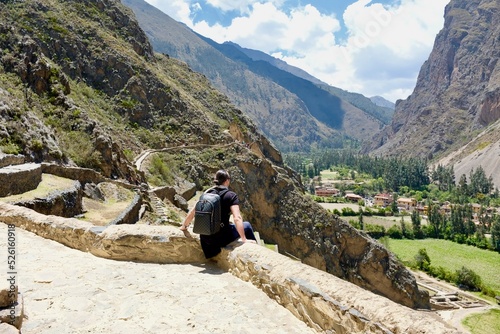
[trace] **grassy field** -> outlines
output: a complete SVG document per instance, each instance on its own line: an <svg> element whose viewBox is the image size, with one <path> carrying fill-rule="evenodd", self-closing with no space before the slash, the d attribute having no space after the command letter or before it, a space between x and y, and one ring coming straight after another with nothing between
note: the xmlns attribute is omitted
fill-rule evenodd
<svg viewBox="0 0 500 334"><path fill-rule="evenodd" d="M385 217L381 216L364 216L363 219L366 224L370 224L384 226L387 230L394 225L400 225L401 220L401 216L396 217L394 216L389 216ZM358 204L348 203L317 203L326 209L333 211L335 209L342 211L342 208L351 208L355 212L359 212L360 207ZM357 221L359 217L347 216L342 216L341 218L346 221L353 220ZM411 216L403 216L404 221L409 224L411 224ZM424 225L428 222L424 219L422 219L422 225ZM365 211L366 209L363 207Z"/></svg>
<svg viewBox="0 0 500 334"><path fill-rule="evenodd" d="M334 171L326 170L322 170L320 174L323 181L330 181L337 180L338 178L338 173Z"/></svg>
<svg viewBox="0 0 500 334"><path fill-rule="evenodd" d="M475 314L470 316L463 320L462 324L469 329L472 334L496 333L500 333L500 309L493 309L487 312Z"/></svg>
<svg viewBox="0 0 500 334"><path fill-rule="evenodd" d="M430 258L432 266L436 267L440 266L451 271L457 270L464 266L472 270L481 277L483 283L500 293L500 254L496 252L480 249L476 247L460 244L445 240L432 239L416 240L402 240L390 239L388 245L389 249L399 257L403 261L409 261L413 260L419 249L425 248Z"/></svg>

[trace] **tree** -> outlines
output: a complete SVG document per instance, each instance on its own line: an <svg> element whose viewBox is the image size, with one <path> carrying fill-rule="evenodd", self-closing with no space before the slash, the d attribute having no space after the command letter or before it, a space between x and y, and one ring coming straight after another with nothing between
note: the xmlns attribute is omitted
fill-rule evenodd
<svg viewBox="0 0 500 334"><path fill-rule="evenodd" d="M363 211L361 207L360 206L359 213L359 220L360 230L364 230L363 212Z"/></svg>
<svg viewBox="0 0 500 334"><path fill-rule="evenodd" d="M393 214L394 215L395 215L399 214L399 210L397 205L397 201L398 197L396 193L394 193L393 196L391 204L391 210Z"/></svg>
<svg viewBox="0 0 500 334"><path fill-rule="evenodd" d="M427 271L429 269L431 261L430 258L427 253L425 248L421 249L419 249L419 250L416 256L415 255L415 260L417 264L417 267L421 270Z"/></svg>
<svg viewBox="0 0 500 334"><path fill-rule="evenodd" d="M465 221L465 211L463 207L458 205L452 207L451 212L450 221L451 227L452 239L456 234L460 234L465 236L466 233L464 221Z"/></svg>
<svg viewBox="0 0 500 334"><path fill-rule="evenodd" d="M411 215L412 226L415 238L420 239L422 239L424 236L423 232L421 228L421 217L418 211L416 210L414 210Z"/></svg>
<svg viewBox="0 0 500 334"><path fill-rule="evenodd" d="M490 231L491 235L491 240L494 251L495 250L500 252L500 216L496 215L493 220Z"/></svg>
<svg viewBox="0 0 500 334"><path fill-rule="evenodd" d="M462 174L459 181L458 187L457 191L458 189L459 197L460 195L464 196L468 196L469 194L467 180L467 178L465 174Z"/></svg>
<svg viewBox="0 0 500 334"><path fill-rule="evenodd" d="M404 221L404 216L401 216L400 222L401 230L403 236L406 237L407 233L407 229L406 225Z"/></svg>
<svg viewBox="0 0 500 334"><path fill-rule="evenodd" d="M401 231L404 238L410 239L414 239L414 233L412 229L408 228L408 224L404 221L404 216L401 216L400 223L401 227Z"/></svg>
<svg viewBox="0 0 500 334"><path fill-rule="evenodd" d="M397 239L402 239L403 237L402 230L401 232L401 227L397 225L393 225L387 230L387 234L390 238Z"/></svg>
<svg viewBox="0 0 500 334"><path fill-rule="evenodd" d="M432 181L439 186L439 190L444 191L451 191L455 186L455 182L454 171L453 167L447 168L439 164L436 169L435 167L431 173Z"/></svg>
<svg viewBox="0 0 500 334"><path fill-rule="evenodd" d="M483 194L490 194L493 189L492 177L487 178L484 170L480 165L474 172L473 168L470 173L470 188L469 193L470 195Z"/></svg>
<svg viewBox="0 0 500 334"><path fill-rule="evenodd" d="M429 213L428 217L429 223L432 228L431 229L431 236L435 238L439 238L442 233L442 231L444 219L439 211L439 206L435 204L430 204L429 209Z"/></svg>

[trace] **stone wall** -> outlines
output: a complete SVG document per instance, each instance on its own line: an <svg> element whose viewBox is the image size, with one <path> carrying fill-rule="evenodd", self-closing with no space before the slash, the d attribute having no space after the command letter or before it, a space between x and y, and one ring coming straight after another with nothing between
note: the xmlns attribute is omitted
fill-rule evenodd
<svg viewBox="0 0 500 334"><path fill-rule="evenodd" d="M51 192L49 196L44 198L24 199L11 203L13 204L29 208L46 215L55 215L63 217L75 217L83 212L82 202L83 192L79 181L74 181L71 188Z"/></svg>
<svg viewBox="0 0 500 334"><path fill-rule="evenodd" d="M35 189L42 180L42 170L39 164L28 163L30 164L12 165L6 167L0 168L0 197L19 194Z"/></svg>
<svg viewBox="0 0 500 334"><path fill-rule="evenodd" d="M121 224L135 224L139 219L139 214L142 204L142 198L139 194L135 194L133 199L130 205L116 218L110 223L110 225Z"/></svg>
<svg viewBox="0 0 500 334"><path fill-rule="evenodd" d="M93 183L97 184L109 180L103 176L99 173L91 169L82 168L78 167L70 167L53 164L46 163L42 163L42 169L43 173L51 174L66 178L80 181L83 187L88 183Z"/></svg>
<svg viewBox="0 0 500 334"><path fill-rule="evenodd" d="M97 184L101 182L112 182L124 187L128 189L138 189L139 186L130 184L130 183L118 180L108 179L98 172L94 170L86 168L76 167L63 166L55 164L45 163L41 163L43 173L51 174L62 177L75 180L79 180L83 188L88 183L92 183Z"/></svg>
<svg viewBox="0 0 500 334"><path fill-rule="evenodd" d="M235 243L216 257L219 266L240 278L253 284L300 319L319 332L344 333L389 333L450 334L459 332L447 324L436 315L427 311L419 311L403 306L323 271L304 264L255 244L241 244ZM107 227L96 228L92 224L74 219L43 215L28 209L0 203L0 222L10 223L49 239L57 241L67 246L109 259L157 263L200 263L205 261L197 235L192 235L187 232L183 234L178 228L170 226L126 225L114 225Z"/></svg>
<svg viewBox="0 0 500 334"><path fill-rule="evenodd" d="M1 152L0 153L0 168L5 167L11 165L15 165L24 164L25 160L24 156L22 155L5 154Z"/></svg>

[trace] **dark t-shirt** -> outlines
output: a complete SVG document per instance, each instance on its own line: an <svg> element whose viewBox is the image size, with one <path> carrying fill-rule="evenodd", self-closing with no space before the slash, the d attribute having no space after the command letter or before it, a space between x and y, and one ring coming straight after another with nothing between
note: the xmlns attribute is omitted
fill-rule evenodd
<svg viewBox="0 0 500 334"><path fill-rule="evenodd" d="M231 206L235 205L239 205L239 199L237 194L230 190L221 196L221 218L224 225L220 231L216 234L208 236L209 235L200 235L201 244L205 257L210 258L216 255L220 252L220 249L233 241L239 238L239 236L235 236L233 227L232 229L230 225ZM223 190L228 188L225 187L217 187L216 189L219 193Z"/></svg>
<svg viewBox="0 0 500 334"><path fill-rule="evenodd" d="M231 216L231 211L230 207L234 205L239 205L239 199L237 194L230 190L223 194L223 195L221 199L221 215L222 223L223 221L225 227L229 224L230 214ZM219 192L224 189L228 189L224 187L219 187L216 189L220 189Z"/></svg>

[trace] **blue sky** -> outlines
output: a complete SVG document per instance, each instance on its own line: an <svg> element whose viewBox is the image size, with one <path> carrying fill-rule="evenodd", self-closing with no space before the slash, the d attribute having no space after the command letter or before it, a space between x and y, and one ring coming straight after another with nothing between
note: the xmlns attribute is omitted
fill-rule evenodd
<svg viewBox="0 0 500 334"><path fill-rule="evenodd" d="M379 95L391 101L407 98L414 89L420 68L431 52L436 34L442 29L444 22L444 9L449 0L357 0L318 0L312 1L290 0L145 0L176 20L184 23L195 31L220 43L231 41L243 47L260 50L300 68L328 84L367 96Z"/></svg>

